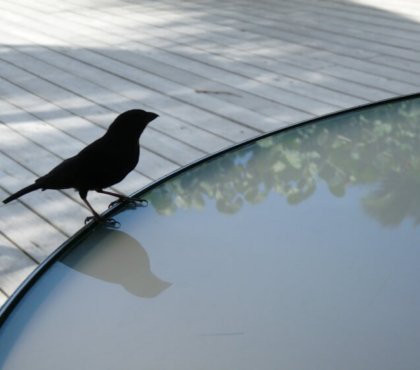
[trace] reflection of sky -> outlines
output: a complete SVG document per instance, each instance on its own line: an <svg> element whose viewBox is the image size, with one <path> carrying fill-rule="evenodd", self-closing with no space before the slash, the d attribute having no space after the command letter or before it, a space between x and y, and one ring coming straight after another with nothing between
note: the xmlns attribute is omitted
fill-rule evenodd
<svg viewBox="0 0 420 370"><path fill-rule="evenodd" d="M297 206L290 206L274 193L260 206L244 205L239 214L232 216L218 214L214 207L207 208L205 213L181 211L168 222L164 219L156 226L165 230L165 239L154 236L143 242L150 246L151 259L161 261L157 264L164 267L161 273L171 275L166 277L182 290L187 302L194 302L196 321L205 318L209 334L217 332L244 333L241 340L266 358L267 368L272 368L273 362L291 368L306 368L304 364L326 369L337 368L340 359L346 363L346 368L361 369L368 363L376 368L393 369L402 357L419 359L411 346L418 338L420 323L416 313L419 308L419 294L413 283L420 277L417 271L419 252L415 245L420 233L407 222L394 229L384 229L365 214L355 200L363 195L365 189L351 189L345 198L334 198L325 187L320 186L315 195ZM245 362L251 368L259 365L248 358ZM180 295L180 289L171 291L175 298ZM163 256L159 253L161 245L166 245ZM203 277L189 282L188 276ZM182 226L186 233L178 233ZM213 313L208 317L209 307ZM186 310L190 321L191 313Z"/></svg>
<svg viewBox="0 0 420 370"><path fill-rule="evenodd" d="M337 369L344 363L347 369L414 369L420 358L415 347L420 340L419 293L413 282L419 282L417 241L420 233L407 222L396 228L386 229L364 214L357 199L362 196L365 189L352 188L344 198L334 198L324 186L320 186L314 196L296 206L290 206L276 193L271 193L263 204L253 206L246 204L234 215L219 214L213 204L209 204L205 211L181 210L173 216L158 216L151 206L138 212L128 211L119 217L122 227L118 232L125 233L142 245L150 259L154 274L173 285L152 299L139 298L120 286L78 272L62 264L56 264L49 276L30 293L45 296L19 343L26 355L11 355L8 369L21 368L46 369L42 358L48 355L51 368L70 369L112 369L116 368L137 369L143 364L146 369L212 369L235 368L246 369ZM58 282L58 286L51 288L51 282ZM407 366L398 366L403 359Z"/></svg>
<svg viewBox="0 0 420 370"><path fill-rule="evenodd" d="M253 154L249 151L246 151L246 147L241 149L241 155L236 156L234 162L235 165L244 165L251 159L252 155Z"/></svg>

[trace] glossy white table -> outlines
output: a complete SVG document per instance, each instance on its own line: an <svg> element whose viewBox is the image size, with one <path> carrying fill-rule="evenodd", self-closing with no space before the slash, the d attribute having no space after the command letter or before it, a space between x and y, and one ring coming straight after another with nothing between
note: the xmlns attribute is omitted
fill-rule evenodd
<svg viewBox="0 0 420 370"><path fill-rule="evenodd" d="M234 148L195 164L142 191L139 195L149 201L148 207L131 208L123 205L109 212L122 225L118 230L95 224L87 227L67 243L39 269L2 310L0 321L0 368L6 370L93 370L97 369L148 370L338 370L416 370L420 364L420 100L418 95L341 113L283 130Z"/></svg>

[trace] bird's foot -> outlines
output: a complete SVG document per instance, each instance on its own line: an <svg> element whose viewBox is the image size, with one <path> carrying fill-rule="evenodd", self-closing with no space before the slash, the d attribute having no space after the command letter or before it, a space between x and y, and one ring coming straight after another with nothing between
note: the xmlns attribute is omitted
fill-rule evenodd
<svg viewBox="0 0 420 370"><path fill-rule="evenodd" d="M95 220L100 223L104 224L105 226L109 226L114 228L118 228L121 226L120 222L119 222L112 218L105 218L101 217L89 216L90 217L86 217L84 223L86 224L93 220Z"/></svg>
<svg viewBox="0 0 420 370"><path fill-rule="evenodd" d="M132 207L135 208L139 206L140 207L144 207L148 206L148 201L145 199L138 199L130 197L120 197L115 201L111 202L108 207L109 208L111 208L122 203L126 203Z"/></svg>
<svg viewBox="0 0 420 370"><path fill-rule="evenodd" d="M116 229L120 228L121 225L120 222L119 222L112 218L106 218L101 221L105 224L105 225Z"/></svg>

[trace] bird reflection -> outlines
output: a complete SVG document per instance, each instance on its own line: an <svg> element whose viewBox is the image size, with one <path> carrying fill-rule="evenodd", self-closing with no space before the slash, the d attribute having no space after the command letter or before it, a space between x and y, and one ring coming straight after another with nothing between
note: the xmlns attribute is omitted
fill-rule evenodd
<svg viewBox="0 0 420 370"><path fill-rule="evenodd" d="M157 296L170 286L171 284L158 278L152 271L148 254L138 241L126 233L120 231L106 229L97 231L89 236L88 243L84 243L70 254L63 258L62 263L79 272L107 282L121 285L125 290L134 295L143 298L152 298Z"/></svg>

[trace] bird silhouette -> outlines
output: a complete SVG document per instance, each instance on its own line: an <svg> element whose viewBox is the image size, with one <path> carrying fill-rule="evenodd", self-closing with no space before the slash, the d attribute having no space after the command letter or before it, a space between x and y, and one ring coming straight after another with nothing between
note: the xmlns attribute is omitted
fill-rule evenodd
<svg viewBox="0 0 420 370"><path fill-rule="evenodd" d="M170 287L172 284L162 279L153 272L149 255L146 250L137 239L127 233L115 230L106 229L98 233L94 233L84 242L74 249L62 259L59 261L68 267L81 273L99 280L121 286L128 292L138 297L145 298L154 298Z"/></svg>
<svg viewBox="0 0 420 370"><path fill-rule="evenodd" d="M103 220L87 200L88 191L93 191L118 197L118 201L131 200L131 198L115 193L103 190L123 180L136 166L139 160L140 149L139 138L146 126L159 115L139 109L133 109L120 114L109 127L106 133L101 137L87 146L76 155L65 160L45 175L39 178L35 182L4 199L2 203L7 203L35 190L58 189L74 188L78 191L81 198L93 214L84 221L87 222L93 218L99 221Z"/></svg>

